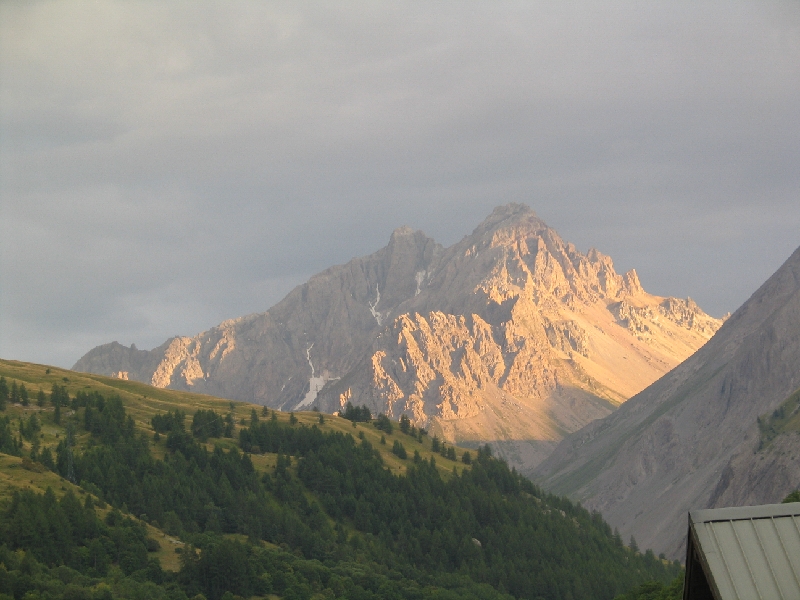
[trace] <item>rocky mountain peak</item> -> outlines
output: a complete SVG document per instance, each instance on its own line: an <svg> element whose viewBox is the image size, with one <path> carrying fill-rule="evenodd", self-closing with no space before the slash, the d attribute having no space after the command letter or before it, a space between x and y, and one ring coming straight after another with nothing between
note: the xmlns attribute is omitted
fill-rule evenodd
<svg viewBox="0 0 800 600"><path fill-rule="evenodd" d="M375 255L385 255L384 260L388 259L388 262L396 264L398 260L414 263L410 267L426 267L440 251L442 247L420 230L415 230L407 226L403 226L394 230L386 247Z"/></svg>
<svg viewBox="0 0 800 600"><path fill-rule="evenodd" d="M519 240L540 235L548 228L546 224L536 216L535 212L525 205L509 204L498 208L477 227L472 233L461 241L459 245L469 244L478 247L492 247L515 244Z"/></svg>
<svg viewBox="0 0 800 600"><path fill-rule="evenodd" d="M328 268L296 288L266 312L226 323L193 337L178 337L149 352L111 346L96 348L81 359L73 368L109 374L125 370L132 380L251 401L289 410L317 407L329 413L340 409L348 400L397 417L404 412L419 425L432 427L449 441L514 441L515 465L527 468L538 462L563 434L607 413L705 343L716 321L677 302L659 309L664 299L644 293L634 272L618 276L610 258L594 249L583 255L521 203L497 207L471 234L446 249L420 231L405 227L395 229L385 247L368 256Z"/></svg>
<svg viewBox="0 0 800 600"><path fill-rule="evenodd" d="M513 227L515 223L519 223L525 221L535 220L541 223L536 216L535 212L527 205L518 203L509 203L495 208L490 215L479 224L473 232L472 236L484 234L502 227L504 228Z"/></svg>
<svg viewBox="0 0 800 600"><path fill-rule="evenodd" d="M637 273L635 269L630 269L623 277L623 284L630 295L637 295L645 292L642 287Z"/></svg>
<svg viewBox="0 0 800 600"><path fill-rule="evenodd" d="M415 234L415 230L410 227L406 225L397 228L391 233L390 243L396 239L394 238L399 238L412 236Z"/></svg>
<svg viewBox="0 0 800 600"><path fill-rule="evenodd" d="M481 257L481 270L474 274L482 279L473 286L493 301L501 302L513 297L527 296L539 306L550 301L570 305L576 302L591 303L600 298L617 300L623 295L640 293L641 289L635 272L626 278L617 274L611 258L594 249L583 255L572 243L567 243L528 208L517 205L508 205L498 209L471 235L452 248L453 260L463 263L470 263ZM459 268L462 273L469 274L470 268Z"/></svg>

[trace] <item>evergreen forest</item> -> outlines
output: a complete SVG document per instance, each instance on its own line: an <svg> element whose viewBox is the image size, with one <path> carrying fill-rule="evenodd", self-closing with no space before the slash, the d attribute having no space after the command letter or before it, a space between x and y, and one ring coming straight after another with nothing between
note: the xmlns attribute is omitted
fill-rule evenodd
<svg viewBox="0 0 800 600"><path fill-rule="evenodd" d="M48 393L29 394L38 407L15 419L0 416L0 453L21 457L25 472L50 474L54 485L42 493L20 487L0 502L0 599L72 598L79 599L134 598L231 600L235 598L471 599L668 599L680 597L682 568L625 543L600 517L563 498L547 494L495 457L487 445L471 451L446 446L425 431L350 407L348 419L308 413L301 417L252 408L246 417L209 408L186 411L186 405L154 413L144 429L120 396L91 390L72 393L54 383ZM58 425L64 433L52 447L40 445L41 429ZM8 381L0 382L5 391L3 410L13 405ZM174 567L165 567L163 555L173 555ZM333 420L350 424L336 429L328 427Z"/></svg>

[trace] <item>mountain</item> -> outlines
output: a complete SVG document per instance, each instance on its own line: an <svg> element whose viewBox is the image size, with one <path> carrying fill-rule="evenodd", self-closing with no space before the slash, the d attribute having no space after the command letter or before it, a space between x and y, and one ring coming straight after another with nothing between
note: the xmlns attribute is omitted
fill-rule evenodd
<svg viewBox="0 0 800 600"><path fill-rule="evenodd" d="M619 410L567 437L536 470L535 477L548 489L566 494L604 515L625 536L634 535L640 544L675 557L682 556L688 509L778 502L800 483L800 369L800 249L727 320L713 338L692 357L624 404Z"/></svg>
<svg viewBox="0 0 800 600"><path fill-rule="evenodd" d="M565 434L607 414L702 346L721 325L689 300L653 296L644 292L634 271L618 276L610 258L593 249L584 256L522 204L499 206L472 234L446 249L422 233L404 227L395 231L386 247L369 256L327 269L297 288L268 312L231 320L194 337L175 337L151 352L113 343L95 348L78 361L73 369L135 379L155 385L250 401L287 410L315 407L327 412L339 411L348 401L397 418L402 413L450 441L468 444L491 440L516 465L527 470L545 457Z"/></svg>

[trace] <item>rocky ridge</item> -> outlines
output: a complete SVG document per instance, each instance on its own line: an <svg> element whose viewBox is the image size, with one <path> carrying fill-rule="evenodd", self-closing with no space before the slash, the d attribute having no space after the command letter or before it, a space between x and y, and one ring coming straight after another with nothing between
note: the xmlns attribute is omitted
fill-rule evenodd
<svg viewBox="0 0 800 600"><path fill-rule="evenodd" d="M267 312L228 321L197 336L175 338L149 352L112 343L94 349L77 362L73 369L108 374L126 372L130 378L156 385L257 402L286 410L315 407L333 413L349 401L398 418L402 412L449 440L462 442L493 441L515 465L527 470L540 461L563 435L603 416L701 347L721 323L702 312L692 301L652 296L642 289L635 271L617 275L610 258L593 249L584 255L560 237L523 204L498 207L471 235L445 249L421 232L402 227L393 233L388 245L374 254L325 270L297 288Z"/></svg>
<svg viewBox="0 0 800 600"><path fill-rule="evenodd" d="M687 510L693 509L778 502L800 483L800 433L790 427L765 444L762 423L800 389L800 248L723 326L701 350L608 416L567 437L535 471L535 478L550 491L568 494L591 509L597 510L626 537L633 534L641 545L675 558L682 558Z"/></svg>

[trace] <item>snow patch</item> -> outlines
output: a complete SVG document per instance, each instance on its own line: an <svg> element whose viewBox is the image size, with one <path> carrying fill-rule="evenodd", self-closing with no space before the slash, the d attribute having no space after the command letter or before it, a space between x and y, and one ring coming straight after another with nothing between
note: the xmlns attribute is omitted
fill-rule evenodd
<svg viewBox="0 0 800 600"><path fill-rule="evenodd" d="M421 292L421 286L424 280L427 273L425 270L416 273L415 278L416 283L416 287L415 296L418 296Z"/></svg>
<svg viewBox="0 0 800 600"><path fill-rule="evenodd" d="M308 362L311 369L311 376L309 382L309 390L303 400L296 405L295 409L299 409L311 405L326 382L323 377L315 377L315 369L310 357L310 351L313 347L313 342L307 349L306 353Z"/></svg>
<svg viewBox="0 0 800 600"><path fill-rule="evenodd" d="M325 382L322 377L312 377L309 382L310 388L303 400L295 407L298 409L309 406L315 401L319 392L324 386Z"/></svg>
<svg viewBox="0 0 800 600"><path fill-rule="evenodd" d="M370 311L373 316L376 320L378 325L382 325L383 316L376 309L376 308L380 301L380 295L379 284L376 283L376 300L374 304L369 302L368 303Z"/></svg>

